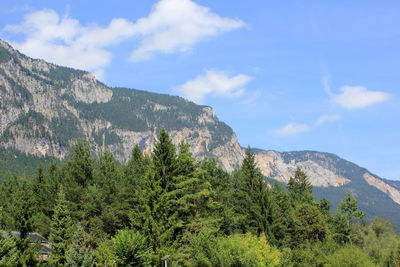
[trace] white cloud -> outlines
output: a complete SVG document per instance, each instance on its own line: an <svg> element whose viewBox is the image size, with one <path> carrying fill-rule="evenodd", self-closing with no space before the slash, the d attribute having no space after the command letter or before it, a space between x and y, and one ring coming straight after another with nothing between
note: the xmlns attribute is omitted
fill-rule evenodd
<svg viewBox="0 0 400 267"><path fill-rule="evenodd" d="M146 17L138 19L135 23L123 18L114 18L107 26L103 27L92 24L84 26L77 20L69 17L68 14L61 16L53 10L47 9L27 14L20 24L5 26L4 31L13 34L21 34L27 38L20 42L11 42L14 47L31 57L40 58L61 65L87 70L96 73L104 73L104 69L111 62L112 54L107 50L110 46L115 45L135 37L139 40L139 46L132 51L131 60L135 62L149 59L157 53L175 53L189 50L198 42L221 33L244 27L244 22L234 19L220 17L205 7L198 5L190 0L161 0L153 6L151 13Z"/></svg>
<svg viewBox="0 0 400 267"><path fill-rule="evenodd" d="M21 42L11 42L13 46L22 52L34 58L41 58L54 63L80 69L91 71L98 75L100 73L104 73L104 68L110 63L112 55L106 48L111 45L116 44L130 37L133 31L133 24L124 19L113 19L108 26L103 28L94 25L86 26L81 26L78 21L65 15L61 17L53 10L43 10L25 15L23 23L16 25L7 25L5 30L17 34L24 34L27 38Z"/></svg>
<svg viewBox="0 0 400 267"><path fill-rule="evenodd" d="M216 14L211 12L208 8L198 5L190 0L162 0L153 6L152 10L148 17L140 19L136 22L136 30L143 38L138 48L134 50L131 56L131 60L135 62L149 59L156 53L166 53L183 52L191 49L195 43L224 32L231 31L242 27L246 24L240 20L220 17Z"/></svg>
<svg viewBox="0 0 400 267"><path fill-rule="evenodd" d="M340 88L342 92L341 94L333 96L331 98L333 102L345 108L350 109L362 108L371 105L380 103L386 101L391 97L388 93L376 91L370 91L366 88L361 86L344 86Z"/></svg>
<svg viewBox="0 0 400 267"><path fill-rule="evenodd" d="M311 131L311 127L309 125L303 124L292 123L288 123L288 124L281 128L276 129L272 131L273 132L271 133L277 137L281 137L290 136L302 133Z"/></svg>
<svg viewBox="0 0 400 267"><path fill-rule="evenodd" d="M243 74L239 74L235 76L229 77L227 73L219 71L212 71L208 70L204 75L199 75L194 79L185 83L177 88L176 89L182 96L188 99L197 103L201 103L205 96L211 94L215 96L222 97L235 97L241 95L245 90L244 88L249 81L252 80L252 77Z"/></svg>
<svg viewBox="0 0 400 267"><path fill-rule="evenodd" d="M341 115L337 114L333 115L323 115L319 117L316 123L318 125L325 124L323 123L329 122L333 122L337 121L341 119Z"/></svg>

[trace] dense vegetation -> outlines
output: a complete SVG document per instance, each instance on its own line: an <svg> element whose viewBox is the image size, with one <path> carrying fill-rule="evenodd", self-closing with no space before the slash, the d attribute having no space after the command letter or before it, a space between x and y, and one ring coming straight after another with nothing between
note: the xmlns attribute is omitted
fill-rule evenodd
<svg viewBox="0 0 400 267"><path fill-rule="evenodd" d="M15 230L21 233L20 239L4 234L0 239L0 266L162 266L162 258L167 258L169 266L389 266L400 266L400 239L394 232L389 222L377 217L368 225L364 221L364 213L358 209L356 200L349 194L341 202L335 212L330 211L330 203L325 199L316 202L312 194L312 188L303 172L299 168L285 189L278 184L267 184L256 165L253 153L248 148L244 162L238 170L230 174L219 167L214 159L196 161L190 153L188 144L181 144L177 149L172 143L166 131L162 130L151 156L144 155L137 145L133 150L131 158L126 164L119 164L107 150L99 157L91 156L89 144L79 141L70 159L63 163L54 163L46 170L40 167L32 178L12 174L0 182L0 224L2 229L8 231ZM48 238L52 246L52 253L47 261L40 261L39 253L34 245L28 245L27 233L37 231Z"/></svg>

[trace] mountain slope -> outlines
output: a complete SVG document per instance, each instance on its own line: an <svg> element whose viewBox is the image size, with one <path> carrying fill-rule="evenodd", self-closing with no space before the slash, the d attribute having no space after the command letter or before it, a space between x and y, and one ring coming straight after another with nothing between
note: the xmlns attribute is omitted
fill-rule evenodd
<svg viewBox="0 0 400 267"><path fill-rule="evenodd" d="M30 58L15 50L5 42L0 41L0 168L32 174L34 167L41 162L49 162L52 157L60 160L67 157L74 143L80 138L88 139L96 153L107 147L121 162L127 160L134 145L139 144L144 151L148 152L152 150L157 134L163 126L167 129L176 145L184 141L191 143L191 151L197 158L215 157L226 170L231 171L238 167L244 156L244 150L240 147L235 134L229 126L217 119L211 107L198 105L178 97L125 88L111 88L96 80L90 73L48 63L44 61ZM326 197L331 200L332 206L336 207L340 199L350 192L359 199L360 207L367 212L369 217L377 215L395 222L400 222L400 186L399 182L382 179L364 169L333 154L310 151L286 152L282 153L274 151L255 150L258 165L265 176L283 183L287 182L298 166L305 171L314 187L314 191L317 197Z"/></svg>
<svg viewBox="0 0 400 267"><path fill-rule="evenodd" d="M286 183L297 167L298 166L306 173L314 187L313 191L317 199L326 198L330 200L333 210L335 210L341 199L350 193L358 199L360 208L366 212L368 218L375 216L379 216L396 223L400 223L400 190L391 184L396 184L396 181L385 180L373 174L366 169L343 159L334 154L311 151L301 151L285 152L281 153L273 151L257 151L256 158L258 159L259 165L264 175L271 179Z"/></svg>
<svg viewBox="0 0 400 267"><path fill-rule="evenodd" d="M12 148L25 153L37 156L52 156L58 159L64 159L77 138L86 138L93 144L94 150L99 151L105 146L116 155L119 160L124 161L129 158L132 147L137 143L146 151L151 151L157 133L163 126L168 130L176 144L185 141L192 143L192 151L197 157L212 156L217 157L222 165L228 170L233 170L243 157L243 153L231 128L218 120L210 107L197 105L182 98L123 88L110 88L99 82L90 73L58 66L24 56L4 42L0 41L0 90L1 94L0 105L1 111L0 146L8 149Z"/></svg>

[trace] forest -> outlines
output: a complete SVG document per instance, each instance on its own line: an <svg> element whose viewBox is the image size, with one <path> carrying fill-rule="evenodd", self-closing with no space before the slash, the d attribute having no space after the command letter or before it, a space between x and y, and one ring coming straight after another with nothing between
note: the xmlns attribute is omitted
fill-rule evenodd
<svg viewBox="0 0 400 267"><path fill-rule="evenodd" d="M9 173L0 183L0 266L167 266L235 266L338 266L395 266L400 266L400 239L389 222L377 217L370 221L364 220L364 212L358 209L357 200L350 194L342 200L337 210L331 210L328 199L316 200L312 193L312 187L303 171L298 168L287 185L267 182L256 165L254 154L247 148L245 160L236 171L229 173L219 166L216 159L210 158L196 160L190 152L190 144L183 143L176 147L165 130L161 130L151 155L144 155L139 146L133 147L131 158L125 163L118 163L111 152L105 150L101 155L92 155L89 142L78 141L71 156L62 162L54 162L45 167L40 167L32 177ZM48 240L51 252L45 257L39 242L32 242L29 235L34 232L38 233ZM11 231L20 233L17 238Z"/></svg>

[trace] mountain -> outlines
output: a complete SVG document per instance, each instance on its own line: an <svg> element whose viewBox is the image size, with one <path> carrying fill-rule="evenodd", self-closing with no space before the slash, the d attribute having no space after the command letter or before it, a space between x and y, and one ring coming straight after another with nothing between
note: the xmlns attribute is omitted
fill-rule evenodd
<svg viewBox="0 0 400 267"><path fill-rule="evenodd" d="M384 179L353 163L345 160L333 154L313 151L297 151L280 153L275 151L256 151L256 158L263 174L269 179L278 181L286 184L298 166L307 174L310 181L314 187L313 191L317 199L326 198L330 200L333 210L335 210L341 199L350 193L357 198L359 206L366 214L368 219L374 216L379 216L398 224L400 221L400 182Z"/></svg>
<svg viewBox="0 0 400 267"><path fill-rule="evenodd" d="M125 88L111 88L98 81L90 73L48 63L42 60L30 58L13 49L9 44L0 40L0 118L1 122L0 135L0 170L8 170L32 173L37 165L42 162L49 162L53 159L61 160L67 157L77 139L87 139L96 153L106 148L115 154L118 160L125 161L130 157L131 149L138 143L147 154L152 150L157 134L161 128L166 128L176 145L186 140L192 145L191 151L197 158L215 157L226 170L231 171L238 167L244 157L244 150L239 144L235 134L231 128L216 117L211 107L198 105L179 97ZM331 200L332 206L336 207L342 197L350 192L358 198L361 209L367 212L368 217L377 215L395 222L400 222L400 182L383 179L365 169L332 154L310 151L282 152L255 149L256 159L263 174L270 179L286 183L298 165L305 171L314 187L314 192L318 198L325 197Z"/></svg>
<svg viewBox="0 0 400 267"><path fill-rule="evenodd" d="M231 171L238 165L243 157L243 153L231 128L216 117L211 107L197 105L182 98L123 88L110 88L95 79L93 75L87 72L59 66L25 56L15 50L4 41L0 41L0 90L1 94L0 105L1 111L0 148L13 149L35 156L50 156L60 159L65 158L76 140L80 138L85 138L92 142L94 151L99 151L106 147L121 161L127 160L134 145L139 143L144 151L151 151L157 134L163 126L169 131L175 143L186 141L192 144L192 151L197 157L212 156L218 158L223 167Z"/></svg>

